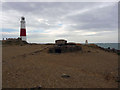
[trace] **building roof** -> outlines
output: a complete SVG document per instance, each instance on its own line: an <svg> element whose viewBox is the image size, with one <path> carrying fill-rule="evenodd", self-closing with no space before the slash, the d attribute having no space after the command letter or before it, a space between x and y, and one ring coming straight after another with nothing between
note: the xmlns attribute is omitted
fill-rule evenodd
<svg viewBox="0 0 120 90"><path fill-rule="evenodd" d="M68 41L63 39L57 39L59 40L54 40L57 41Z"/></svg>

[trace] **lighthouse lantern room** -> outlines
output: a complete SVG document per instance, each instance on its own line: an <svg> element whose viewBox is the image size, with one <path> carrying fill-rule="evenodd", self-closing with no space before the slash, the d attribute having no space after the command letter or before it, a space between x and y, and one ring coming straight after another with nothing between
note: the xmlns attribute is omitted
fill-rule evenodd
<svg viewBox="0 0 120 90"><path fill-rule="evenodd" d="M22 41L26 41L26 32L25 21L25 17L21 17L20 25L21 23L20 30L20 37Z"/></svg>

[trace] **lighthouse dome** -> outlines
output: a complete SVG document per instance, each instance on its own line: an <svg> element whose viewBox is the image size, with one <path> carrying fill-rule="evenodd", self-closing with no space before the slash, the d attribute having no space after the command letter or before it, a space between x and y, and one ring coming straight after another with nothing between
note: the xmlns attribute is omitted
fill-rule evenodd
<svg viewBox="0 0 120 90"><path fill-rule="evenodd" d="M25 16L24 18L22 15L21 20L25 20Z"/></svg>

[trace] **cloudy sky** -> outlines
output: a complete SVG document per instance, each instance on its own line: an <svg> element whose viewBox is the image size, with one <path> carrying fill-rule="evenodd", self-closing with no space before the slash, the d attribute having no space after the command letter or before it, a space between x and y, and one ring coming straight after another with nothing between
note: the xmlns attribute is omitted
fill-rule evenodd
<svg viewBox="0 0 120 90"><path fill-rule="evenodd" d="M86 39L87 41L92 43L95 42L103 42L107 43L112 42L118 42L118 3L116 2L3 2L2 5L2 17L0 21L1 23L2 21L2 36L3 38L14 37L19 37L20 33L20 20L21 16L25 16L26 20L27 40L29 42L45 43L49 43L53 42L57 39L65 39L69 41L67 42L76 42L81 43L85 42Z"/></svg>

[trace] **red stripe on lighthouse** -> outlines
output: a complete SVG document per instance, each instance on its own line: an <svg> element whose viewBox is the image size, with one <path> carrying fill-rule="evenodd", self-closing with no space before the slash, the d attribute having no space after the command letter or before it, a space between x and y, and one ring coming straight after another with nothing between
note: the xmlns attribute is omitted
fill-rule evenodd
<svg viewBox="0 0 120 90"><path fill-rule="evenodd" d="M26 36L26 29L21 29L20 34L20 36Z"/></svg>

